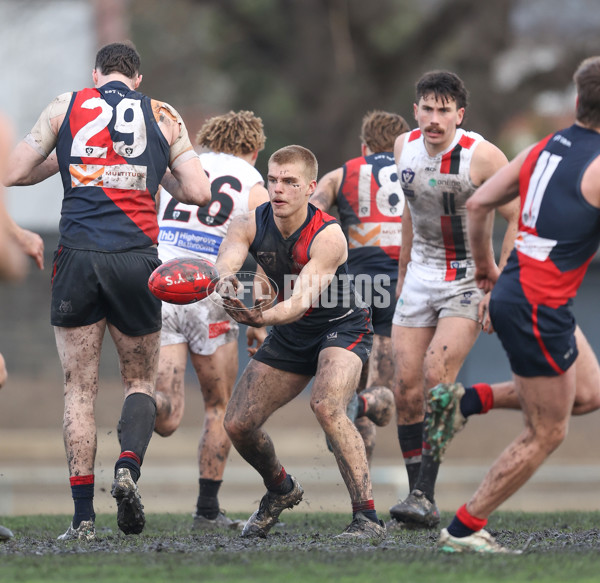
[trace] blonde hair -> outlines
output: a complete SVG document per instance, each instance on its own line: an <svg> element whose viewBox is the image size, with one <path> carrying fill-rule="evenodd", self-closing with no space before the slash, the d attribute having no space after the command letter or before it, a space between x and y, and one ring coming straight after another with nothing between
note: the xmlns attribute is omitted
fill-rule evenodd
<svg viewBox="0 0 600 583"><path fill-rule="evenodd" d="M305 177L310 181L316 180L318 175L318 165L317 160L313 152L303 146L295 145L290 145L282 148L273 153L269 159L268 164L274 163L279 165L298 162L303 163L305 168Z"/></svg>
<svg viewBox="0 0 600 583"><path fill-rule="evenodd" d="M225 114L208 119L201 128L196 137L196 143L215 152L237 155L244 155L264 149L266 138L264 133L262 119L255 116L253 112L242 110L238 112L230 111Z"/></svg>

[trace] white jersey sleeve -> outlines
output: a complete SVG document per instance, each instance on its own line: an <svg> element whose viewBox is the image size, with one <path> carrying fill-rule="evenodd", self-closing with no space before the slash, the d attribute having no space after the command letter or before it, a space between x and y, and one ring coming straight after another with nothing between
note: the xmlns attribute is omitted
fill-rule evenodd
<svg viewBox="0 0 600 583"><path fill-rule="evenodd" d="M214 263L221 243L233 218L248 212L248 199L251 188L257 184L264 184L262 176L251 164L231 154L208 152L199 156L211 184L211 200L208 205L201 207L180 203L161 187L160 194L160 202L158 212L159 232L159 257L163 262L176 257L202 257Z"/></svg>

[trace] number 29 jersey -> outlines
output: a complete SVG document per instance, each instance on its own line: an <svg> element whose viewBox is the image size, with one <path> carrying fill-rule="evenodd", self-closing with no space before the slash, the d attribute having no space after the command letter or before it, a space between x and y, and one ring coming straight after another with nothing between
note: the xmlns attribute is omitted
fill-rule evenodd
<svg viewBox="0 0 600 583"><path fill-rule="evenodd" d="M168 166L170 147L153 114L150 98L127 87L123 82L114 81L97 88L87 88L73 93L63 122L57 135L56 150L64 191L60 224L60 245L75 249L110 252L149 247L157 242L158 226L156 218L155 197L160 182Z"/></svg>
<svg viewBox="0 0 600 583"><path fill-rule="evenodd" d="M202 257L214 263L221 243L226 234L232 219L248 212L248 200L250 191L256 184L264 185L261 175L252 165L238 157L227 153L206 152L199 156L211 184L211 200L208 205L201 207L179 203L164 188L160 190L159 203L159 257L163 262L176 257Z"/></svg>

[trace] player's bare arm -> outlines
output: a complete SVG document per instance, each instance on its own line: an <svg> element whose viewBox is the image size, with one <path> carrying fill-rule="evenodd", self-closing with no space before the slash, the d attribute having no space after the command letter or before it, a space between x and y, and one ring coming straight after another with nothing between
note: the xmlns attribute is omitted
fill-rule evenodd
<svg viewBox="0 0 600 583"><path fill-rule="evenodd" d="M518 182L520 169L528 151L520 153L510 164L502 168L480 186L466 203L467 213L467 224L471 248L476 267L475 277L480 288L487 292L491 290L500 273L495 261L492 243L493 217L493 210L500 206L505 205L518 196Z"/></svg>
<svg viewBox="0 0 600 583"><path fill-rule="evenodd" d="M224 301L225 309L236 321L251 326L283 325L293 322L301 318L311 306L318 300L320 295L331 282L337 269L347 259L347 242L339 225L334 224L327 227L317 235L313 241L311 249L311 258L298 275L291 296L273 307L263 311L261 303L250 309L244 309L240 301Z"/></svg>
<svg viewBox="0 0 600 583"><path fill-rule="evenodd" d="M220 281L216 289L217 293L224 297L231 296L237 289L239 283L235 275L243 264L248 254L249 248L256 234L256 230L255 213L252 211L244 215L239 216L233 219L225 237L220 246L219 251L215 265L220 276Z"/></svg>
<svg viewBox="0 0 600 583"><path fill-rule="evenodd" d="M175 109L163 102L152 100L152 110L158 125L170 146L169 164L170 172L165 173L160 184L177 200L182 203L203 206L209 203L211 197L210 184L199 158L193 148L185 125L181 117Z"/></svg>
<svg viewBox="0 0 600 583"><path fill-rule="evenodd" d="M410 261L413 237L412 218L408 204L405 204L402 217L401 244L398 265L398 280L396 290L396 298L400 297L404 279L406 274L408 264Z"/></svg>
<svg viewBox="0 0 600 583"><path fill-rule="evenodd" d="M257 182L250 190L248 198L248 209L251 211L255 209L262 204L269 201L269 197L268 192L265 187L261 184Z"/></svg>
<svg viewBox="0 0 600 583"><path fill-rule="evenodd" d="M257 265L253 286L253 298L255 303L261 303L268 299L268 305L276 300L276 294L263 269L260 265ZM246 333L248 352L249 356L253 356L263 343L268 333L266 327L259 327L247 326Z"/></svg>
<svg viewBox="0 0 600 583"><path fill-rule="evenodd" d="M600 209L600 155L588 166L583 175L581 183L581 191L583 196L589 204Z"/></svg>
<svg viewBox="0 0 600 583"><path fill-rule="evenodd" d="M308 201L321 210L327 212L336 202L336 196L340 187L343 175L343 168L338 168L324 175L318 183L314 192Z"/></svg>
<svg viewBox="0 0 600 583"><path fill-rule="evenodd" d="M31 131L16 147L10 156L4 185L11 186L22 186L36 184L44 180L58 172L58 161L54 150L59 129L63 121L71 99L72 93L64 93L55 98L42 112Z"/></svg>

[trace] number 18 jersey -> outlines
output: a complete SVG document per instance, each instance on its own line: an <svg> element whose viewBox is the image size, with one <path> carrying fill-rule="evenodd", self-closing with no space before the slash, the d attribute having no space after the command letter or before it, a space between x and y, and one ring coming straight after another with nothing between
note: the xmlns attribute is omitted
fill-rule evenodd
<svg viewBox="0 0 600 583"><path fill-rule="evenodd" d="M248 200L250 191L256 184L265 184L260 174L252 165L238 157L227 153L206 152L199 156L211 184L211 200L208 205L201 207L179 203L165 190L161 189L158 215L160 228L159 241L159 257L163 262L176 257L202 257L214 263L221 243L226 234L232 219L248 212Z"/></svg>

